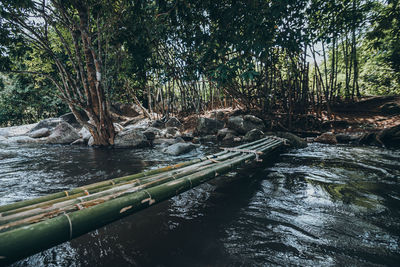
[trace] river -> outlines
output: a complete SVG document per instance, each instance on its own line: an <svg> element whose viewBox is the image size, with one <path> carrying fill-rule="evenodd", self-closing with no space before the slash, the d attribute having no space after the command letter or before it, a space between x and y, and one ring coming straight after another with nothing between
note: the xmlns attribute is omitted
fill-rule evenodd
<svg viewBox="0 0 400 267"><path fill-rule="evenodd" d="M85 235L17 262L12 266L263 266L268 265L333 266L337 265L364 266L398 266L400 259L400 152L372 147L334 146L311 144L308 148L288 151L271 161L221 177L178 196ZM214 152L215 148L200 147L195 151L182 157L167 157L156 150L102 149L68 146L32 146L0 145L0 205L31 198L111 178L139 172Z"/></svg>

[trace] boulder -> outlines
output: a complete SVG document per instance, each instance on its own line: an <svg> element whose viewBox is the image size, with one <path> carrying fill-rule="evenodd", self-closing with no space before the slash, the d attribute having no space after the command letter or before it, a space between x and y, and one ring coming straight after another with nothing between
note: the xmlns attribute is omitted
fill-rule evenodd
<svg viewBox="0 0 400 267"><path fill-rule="evenodd" d="M61 123L64 122L62 119L58 118L51 118L40 121L35 127L34 127L28 132L31 133L37 130L45 128L50 129L50 130L55 128L56 127Z"/></svg>
<svg viewBox="0 0 400 267"><path fill-rule="evenodd" d="M224 145L233 145L235 142L235 138L238 137L234 134L230 132L228 132L224 137L221 142Z"/></svg>
<svg viewBox="0 0 400 267"><path fill-rule="evenodd" d="M120 115L127 117L135 117L141 114L142 112L141 108L137 105L132 103L114 103L116 104L112 104L112 109L110 110Z"/></svg>
<svg viewBox="0 0 400 267"><path fill-rule="evenodd" d="M52 131L52 132L50 136L45 140L45 143L54 144L69 144L80 138L80 136L76 130L69 124L63 121Z"/></svg>
<svg viewBox="0 0 400 267"><path fill-rule="evenodd" d="M225 113L222 111L218 111L216 114L217 121L218 120L223 121L225 118Z"/></svg>
<svg viewBox="0 0 400 267"><path fill-rule="evenodd" d="M165 127L175 127L179 128L183 125L182 124L177 118L173 117L172 117L165 123Z"/></svg>
<svg viewBox="0 0 400 267"><path fill-rule="evenodd" d="M153 141L153 145L156 145L162 147L171 146L169 145L175 144L179 142L179 140L170 138L158 138Z"/></svg>
<svg viewBox="0 0 400 267"><path fill-rule="evenodd" d="M125 127L124 130L137 129L145 130L146 129L149 127L150 127L151 122L150 120L146 118L142 118L142 119L135 121L135 123L133 124L131 124Z"/></svg>
<svg viewBox="0 0 400 267"><path fill-rule="evenodd" d="M251 131L247 132L243 139L243 141L248 142L252 142L257 140L263 137L264 133L264 132L258 129L252 129Z"/></svg>
<svg viewBox="0 0 400 267"><path fill-rule="evenodd" d="M386 147L392 147L396 148L400 147L400 123L399 125L384 129L377 135L378 140L383 143Z"/></svg>
<svg viewBox="0 0 400 267"><path fill-rule="evenodd" d="M381 146L382 144L382 142L378 140L377 135L377 134L373 132L368 132L370 133L365 133L360 136L358 140L358 143L361 145L366 145Z"/></svg>
<svg viewBox="0 0 400 267"><path fill-rule="evenodd" d="M46 128L41 128L43 129L39 129L34 131L30 133L29 134L28 136L32 138L37 138L46 137L50 135L51 134L50 129Z"/></svg>
<svg viewBox="0 0 400 267"><path fill-rule="evenodd" d="M337 144L338 142L335 135L333 133L329 132L326 132L322 134L313 140L315 141L315 142L327 144Z"/></svg>
<svg viewBox="0 0 400 267"><path fill-rule="evenodd" d="M298 137L298 136L288 132L270 132L265 135L271 135L286 139L291 147L298 148L304 148L308 146L307 142L302 138Z"/></svg>
<svg viewBox="0 0 400 267"><path fill-rule="evenodd" d="M185 143L185 140L181 137L179 136L174 139L175 141L175 143Z"/></svg>
<svg viewBox="0 0 400 267"><path fill-rule="evenodd" d="M181 138L186 141L192 141L194 137L193 134L193 132L189 131L184 133L181 135Z"/></svg>
<svg viewBox="0 0 400 267"><path fill-rule="evenodd" d="M12 137L8 138L8 142L12 143L27 144L31 144L42 143L41 139L32 138L28 136L14 136L16 137Z"/></svg>
<svg viewBox="0 0 400 267"><path fill-rule="evenodd" d="M146 147L150 146L150 144L147 139L145 135L140 130L136 129L129 129L120 132L116 135L114 141L114 147L125 148L129 147L132 148Z"/></svg>
<svg viewBox="0 0 400 267"><path fill-rule="evenodd" d="M218 120L206 118L204 117L200 117L198 120L196 128L196 130L199 135L204 135L215 134L219 131L218 130L223 128L224 127L224 123Z"/></svg>
<svg viewBox="0 0 400 267"><path fill-rule="evenodd" d="M145 135L149 140L151 139L152 140L156 138L161 136L161 131L158 129L154 127L150 127L148 128L143 132ZM150 139L149 138L147 135L152 136L154 136L154 138Z"/></svg>
<svg viewBox="0 0 400 267"><path fill-rule="evenodd" d="M124 130L124 127L118 123L113 123L114 129L116 133L120 132L120 131Z"/></svg>
<svg viewBox="0 0 400 267"><path fill-rule="evenodd" d="M194 144L190 143L178 143L171 145L165 149L164 148L164 153L171 155L176 156L187 153L191 151L196 147Z"/></svg>
<svg viewBox="0 0 400 267"><path fill-rule="evenodd" d="M199 139L200 142L203 143L217 143L217 139L216 135L204 135L206 136L201 136Z"/></svg>
<svg viewBox="0 0 400 267"><path fill-rule="evenodd" d="M386 115L396 115L400 114L400 104L395 102L390 102L385 104L380 107L381 112Z"/></svg>
<svg viewBox="0 0 400 267"><path fill-rule="evenodd" d="M163 137L170 138L174 138L181 135L181 134L178 128L174 127L167 127L167 128L160 131L160 136Z"/></svg>
<svg viewBox="0 0 400 267"><path fill-rule="evenodd" d="M337 143L353 143L358 141L360 137L360 135L345 133L340 133L336 134Z"/></svg>
<svg viewBox="0 0 400 267"><path fill-rule="evenodd" d="M344 120L329 120L331 121L326 121L321 124L322 129L328 130L329 129L343 128L344 129L349 127L350 126L348 121Z"/></svg>
<svg viewBox="0 0 400 267"><path fill-rule="evenodd" d="M79 138L81 139L78 139L71 143L71 145L85 145L87 143L86 140L82 139L84 138Z"/></svg>
<svg viewBox="0 0 400 267"><path fill-rule="evenodd" d="M23 125L0 128L0 136L2 136L6 138L9 137L17 136L26 135L35 127L36 127L38 123L32 123L34 124ZM35 130L39 129L41 128L38 128Z"/></svg>
<svg viewBox="0 0 400 267"><path fill-rule="evenodd" d="M151 122L150 126L156 128L160 128L158 129L163 128L165 127L165 123L160 120L156 120L152 122Z"/></svg>
<svg viewBox="0 0 400 267"><path fill-rule="evenodd" d="M87 142L88 146L93 146L94 144L94 139L91 135L89 139L88 140L88 144Z"/></svg>
<svg viewBox="0 0 400 267"><path fill-rule="evenodd" d="M245 121L251 122L255 124L261 124L262 126L263 122L262 119L259 118L253 115L246 115L243 117Z"/></svg>
<svg viewBox="0 0 400 267"><path fill-rule="evenodd" d="M70 124L79 124L72 112L68 113L67 113L59 117L62 120Z"/></svg>
<svg viewBox="0 0 400 267"><path fill-rule="evenodd" d="M220 140L224 139L227 134L229 134L233 136L237 136L237 132L231 129L227 128L222 128L224 129L219 130L217 134L218 141L219 140Z"/></svg>
<svg viewBox="0 0 400 267"><path fill-rule="evenodd" d="M246 115L244 116L238 116L230 117L227 122L227 126L228 128L236 131L240 134L244 135L248 132L254 129L258 129L262 131L266 129L262 120L252 115Z"/></svg>
<svg viewBox="0 0 400 267"><path fill-rule="evenodd" d="M82 138L84 140L87 142L90 138L91 137L91 133L84 127L82 127L82 128L79 132L79 134Z"/></svg>

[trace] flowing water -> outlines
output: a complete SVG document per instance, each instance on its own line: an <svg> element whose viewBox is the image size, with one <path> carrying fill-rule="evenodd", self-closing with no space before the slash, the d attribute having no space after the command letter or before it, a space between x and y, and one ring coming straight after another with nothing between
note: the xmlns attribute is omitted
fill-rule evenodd
<svg viewBox="0 0 400 267"><path fill-rule="evenodd" d="M287 151L272 162L239 171L219 178L171 199L73 240L18 262L13 266L268 266L272 265L329 266L339 265L354 266L398 266L400 262L400 152L371 147L331 146L312 144L308 148ZM168 157L154 150L95 149L67 146L2 146L0 148L0 201L1 205L107 179L162 166L213 152L213 148L200 148L196 151L182 157Z"/></svg>

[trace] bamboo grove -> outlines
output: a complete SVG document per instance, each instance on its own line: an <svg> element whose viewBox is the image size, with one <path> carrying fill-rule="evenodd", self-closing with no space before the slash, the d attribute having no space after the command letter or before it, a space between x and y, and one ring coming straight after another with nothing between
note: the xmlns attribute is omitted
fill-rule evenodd
<svg viewBox="0 0 400 267"><path fill-rule="evenodd" d="M54 88L67 106L79 117L79 110L85 111L93 123L87 125L100 144L112 143L113 130L108 118L108 106L113 102L132 102L137 98L149 111L168 116L172 114L188 114L221 107L234 107L257 110L265 114L284 113L289 116L330 111L330 107L340 101L352 101L363 95L400 93L400 50L399 21L400 9L398 1L357 0L247 1L169 1L165 0L151 1L64 1L2 0L0 7L1 22L0 61L1 71L10 79L19 79L14 73L31 74L36 87ZM2 93L6 98L7 92L3 82L0 98L0 111ZM13 91L9 85L9 95ZM286 126L290 128L290 118Z"/></svg>

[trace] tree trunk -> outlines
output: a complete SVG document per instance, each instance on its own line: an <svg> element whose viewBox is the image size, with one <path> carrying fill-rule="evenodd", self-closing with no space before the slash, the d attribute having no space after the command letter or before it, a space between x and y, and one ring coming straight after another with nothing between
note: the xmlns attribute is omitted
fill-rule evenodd
<svg viewBox="0 0 400 267"><path fill-rule="evenodd" d="M90 30L88 22L89 12L86 6L78 4L76 6L79 17L80 34L82 43L82 47L84 55L84 59L86 67L87 85L88 89L86 92L86 96L88 104L84 109L90 119L90 123L95 127L87 127L91 134L94 140L94 145L106 146L114 144L115 131L111 117L109 113L105 95L103 89L101 63L101 58L99 57L100 51L95 52L91 42ZM76 118L80 121L79 117ZM83 125L88 126L85 123Z"/></svg>

